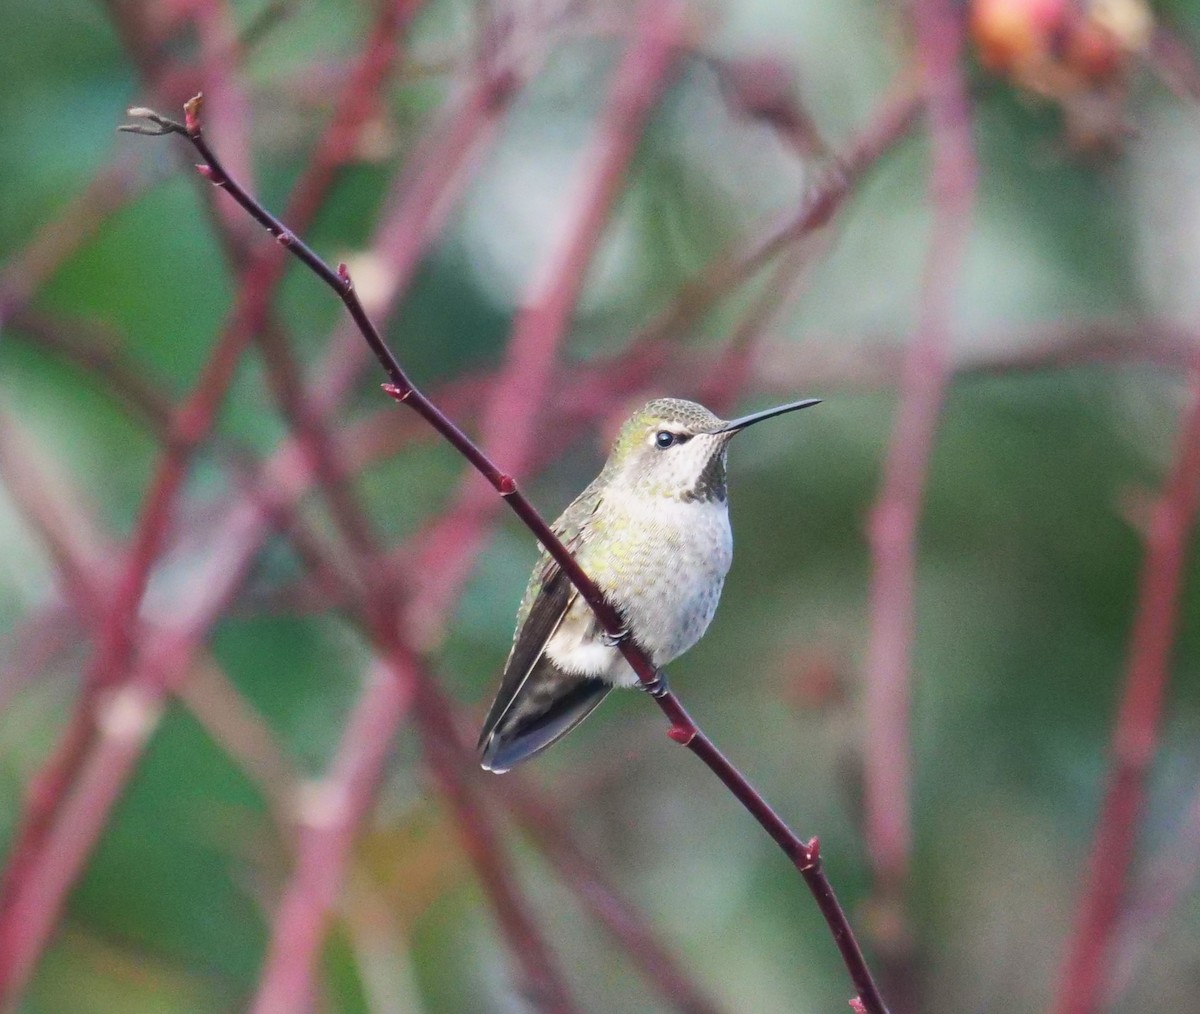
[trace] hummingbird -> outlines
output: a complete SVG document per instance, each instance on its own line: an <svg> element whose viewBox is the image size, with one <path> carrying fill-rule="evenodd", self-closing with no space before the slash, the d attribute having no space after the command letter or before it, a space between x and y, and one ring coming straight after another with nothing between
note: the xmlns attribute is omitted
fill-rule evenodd
<svg viewBox="0 0 1200 1014"><path fill-rule="evenodd" d="M763 420L818 404L818 398L797 401L727 421L693 401L665 398L651 401L624 422L600 475L571 503L551 527L624 620L621 636L611 637L550 555L543 551L533 571L518 612L515 633L498 692L484 722L477 748L483 768L499 774L543 751L583 721L616 686L662 691L662 683L643 685L618 648L621 637L632 636L656 667L664 666L692 647L704 634L714 615L732 556L726 473L728 445L735 434Z"/></svg>

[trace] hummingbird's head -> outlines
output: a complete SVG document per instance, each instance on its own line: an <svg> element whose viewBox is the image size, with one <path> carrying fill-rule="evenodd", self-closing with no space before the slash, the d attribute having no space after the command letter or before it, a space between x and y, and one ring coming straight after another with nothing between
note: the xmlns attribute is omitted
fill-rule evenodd
<svg viewBox="0 0 1200 1014"><path fill-rule="evenodd" d="M750 425L776 415L817 404L815 399L792 403L729 421L723 420L698 403L679 399L664 398L651 401L622 425L605 470L609 482L647 497L661 497L690 502L724 501L727 495L726 478L726 452L733 435Z"/></svg>

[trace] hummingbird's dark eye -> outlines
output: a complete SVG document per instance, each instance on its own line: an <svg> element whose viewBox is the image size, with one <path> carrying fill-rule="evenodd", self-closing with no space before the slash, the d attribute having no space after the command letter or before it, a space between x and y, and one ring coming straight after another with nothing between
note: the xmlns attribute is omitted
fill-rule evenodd
<svg viewBox="0 0 1200 1014"><path fill-rule="evenodd" d="M657 432L655 439L657 447L661 449L665 449L673 445L676 441L676 435L666 430Z"/></svg>

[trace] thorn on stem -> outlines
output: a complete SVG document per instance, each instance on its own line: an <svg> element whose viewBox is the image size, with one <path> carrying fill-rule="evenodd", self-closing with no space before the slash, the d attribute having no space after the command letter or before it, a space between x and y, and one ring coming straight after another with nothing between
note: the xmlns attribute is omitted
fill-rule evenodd
<svg viewBox="0 0 1200 1014"><path fill-rule="evenodd" d="M683 746L689 746L696 735L696 730L677 725L673 725L667 730L667 735L675 742Z"/></svg>
<svg viewBox="0 0 1200 1014"><path fill-rule="evenodd" d="M403 402L408 398L411 393L412 388L402 388L392 383L385 383L380 386L384 393L398 402Z"/></svg>
<svg viewBox="0 0 1200 1014"><path fill-rule="evenodd" d="M862 998L856 996L849 1001L849 1004L852 1010L857 1014L867 1014L865 1005L861 999Z"/></svg>
<svg viewBox="0 0 1200 1014"><path fill-rule="evenodd" d="M337 277L342 283L346 292L353 290L353 283L350 276L348 267L345 262L339 262L337 269Z"/></svg>
<svg viewBox="0 0 1200 1014"><path fill-rule="evenodd" d="M206 180L212 184L217 185L216 175L210 165L198 162L195 166L196 171Z"/></svg>
<svg viewBox="0 0 1200 1014"><path fill-rule="evenodd" d="M289 230L285 230L276 235L276 241L285 248L290 248L296 243L296 235Z"/></svg>
<svg viewBox="0 0 1200 1014"><path fill-rule="evenodd" d="M802 873L808 871L817 869L820 865L821 860L820 851L820 843L818 837L813 837L804 846L806 854L799 868Z"/></svg>

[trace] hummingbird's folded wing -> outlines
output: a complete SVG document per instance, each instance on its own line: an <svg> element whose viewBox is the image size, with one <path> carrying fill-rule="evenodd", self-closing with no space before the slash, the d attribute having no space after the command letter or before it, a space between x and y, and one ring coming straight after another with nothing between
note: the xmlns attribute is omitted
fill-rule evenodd
<svg viewBox="0 0 1200 1014"><path fill-rule="evenodd" d="M584 719L612 688L605 681L563 671L545 654L548 643L579 594L554 561L548 559L540 569L538 587L518 627L498 693L484 722L477 748L484 768L500 773L546 748Z"/></svg>
<svg viewBox="0 0 1200 1014"><path fill-rule="evenodd" d="M546 749L585 719L612 689L611 684L597 678L564 673L544 656L536 663L534 676L524 685L528 690L518 693L491 731L481 742L480 761L485 770L502 773Z"/></svg>
<svg viewBox="0 0 1200 1014"><path fill-rule="evenodd" d="M577 592L558 566L552 562L543 569L541 586L529 607L527 614L519 625L503 673L500 687L484 722L479 742L481 748L500 720L513 704L545 650L546 644L563 619Z"/></svg>

